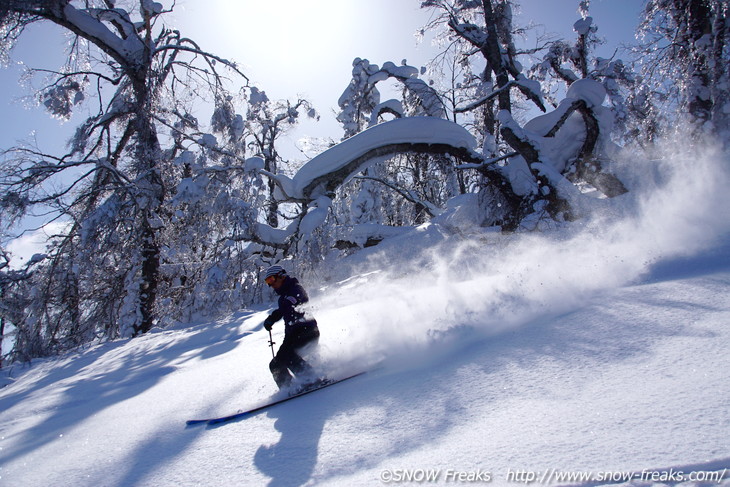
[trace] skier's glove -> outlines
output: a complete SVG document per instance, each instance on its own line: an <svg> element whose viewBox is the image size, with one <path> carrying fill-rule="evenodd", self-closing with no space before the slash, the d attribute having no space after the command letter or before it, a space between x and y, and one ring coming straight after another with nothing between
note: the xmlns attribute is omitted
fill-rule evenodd
<svg viewBox="0 0 730 487"><path fill-rule="evenodd" d="M265 320L263 324L264 328L268 331L270 331L276 321L275 317L270 315Z"/></svg>

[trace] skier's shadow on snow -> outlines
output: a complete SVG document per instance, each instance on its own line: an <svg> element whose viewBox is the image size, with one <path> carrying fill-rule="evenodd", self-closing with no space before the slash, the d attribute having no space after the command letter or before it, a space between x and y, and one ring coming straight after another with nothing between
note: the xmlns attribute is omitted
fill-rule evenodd
<svg viewBox="0 0 730 487"><path fill-rule="evenodd" d="M296 404L291 404L284 407L275 407L266 414L270 417L276 419L274 426L282 434L277 444L269 445L261 445L254 455L254 463L261 472L271 477L269 487L298 486L305 484L311 477L317 462L319 443L327 416L325 412L318 410L312 405L307 404L302 408L298 408Z"/></svg>

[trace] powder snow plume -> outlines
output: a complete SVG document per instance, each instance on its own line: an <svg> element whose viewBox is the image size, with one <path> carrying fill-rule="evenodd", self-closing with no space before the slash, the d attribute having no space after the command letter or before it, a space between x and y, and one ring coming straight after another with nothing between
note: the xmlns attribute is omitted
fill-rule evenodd
<svg viewBox="0 0 730 487"><path fill-rule="evenodd" d="M449 353L471 342L529 324L539 325L540 320L578 309L615 288L640 280L661 260L698 254L728 235L730 229L729 157L717 149L705 145L700 153L689 154L674 147L657 161L629 159L616 168L631 192L615 199L596 199L589 215L559 231L511 235L490 234L477 240L447 236L435 225L425 225L403 239L412 239L410 255L391 255L387 245L370 255L353 277L329 286L313 300L323 332L323 357L336 362L341 357L360 357L363 364L381 358L412 363ZM392 249L408 248L402 239Z"/></svg>

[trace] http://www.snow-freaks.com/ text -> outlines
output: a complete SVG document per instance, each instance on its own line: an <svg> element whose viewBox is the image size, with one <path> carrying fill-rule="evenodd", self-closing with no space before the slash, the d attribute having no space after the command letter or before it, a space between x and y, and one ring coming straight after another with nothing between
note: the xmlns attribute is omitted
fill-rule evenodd
<svg viewBox="0 0 730 487"><path fill-rule="evenodd" d="M631 471L612 471L592 472L566 471L555 469L536 470L514 469L509 468L499 476L489 470L476 469L468 470L445 469L393 468L380 471L380 481L387 484L464 483L509 483L529 485L534 484L542 485L559 484L567 482L575 483L597 482L620 483L632 481L673 483L692 482L719 483L727 477L728 469L709 471L696 470L684 471L680 469Z"/></svg>

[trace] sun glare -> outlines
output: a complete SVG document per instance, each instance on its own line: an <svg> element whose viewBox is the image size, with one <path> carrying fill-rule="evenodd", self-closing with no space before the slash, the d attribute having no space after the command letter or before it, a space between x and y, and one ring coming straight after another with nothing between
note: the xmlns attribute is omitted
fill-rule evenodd
<svg viewBox="0 0 730 487"><path fill-rule="evenodd" d="M195 40L200 46L237 63L253 84L265 90L271 99L281 99L302 96L314 103L317 110L321 113L336 105L338 98L350 81L353 58L358 57L368 59L376 65L389 61L399 64L403 58L420 67L426 55L416 55L417 41L413 34L425 21L427 13L420 10L418 2L383 0L275 0L268 2L257 0L185 0L177 11L179 24L185 27L185 35Z"/></svg>
<svg viewBox="0 0 730 487"><path fill-rule="evenodd" d="M226 10L231 12L231 16L223 21L236 25L226 30L234 37L239 36L245 40L246 52L241 54L246 57L264 57L275 63L291 64L293 68L305 66L312 59L341 49L348 24L353 23L351 2L339 0L281 0L270 2L262 2L258 0L219 0ZM246 62L243 56L241 61Z"/></svg>

